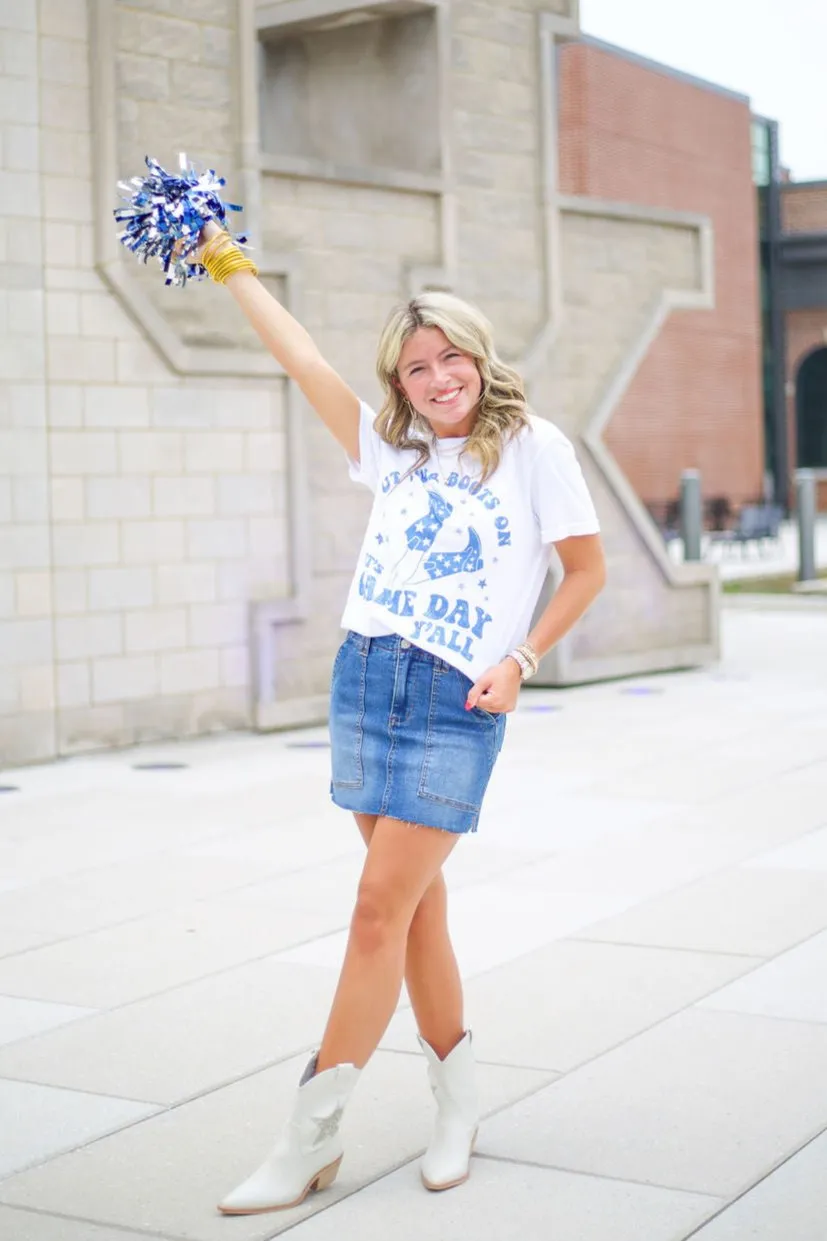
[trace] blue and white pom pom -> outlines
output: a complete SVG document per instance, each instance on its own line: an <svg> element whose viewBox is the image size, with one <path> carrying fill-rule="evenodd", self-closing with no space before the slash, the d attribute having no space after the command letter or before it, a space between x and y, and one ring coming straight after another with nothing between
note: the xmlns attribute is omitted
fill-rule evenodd
<svg viewBox="0 0 827 1241"><path fill-rule="evenodd" d="M154 158L146 157L148 175L118 184L129 204L114 211L116 222L125 226L117 238L143 262L155 257L166 274L166 284L184 287L189 278L202 278L206 273L204 267L189 258L197 247L201 230L207 221L214 219L227 230L227 212L243 210L240 205L223 202L220 192L227 182L212 170L199 175L183 154L179 158L180 170L177 174L168 173ZM241 247L247 243L246 235L238 235L232 239Z"/></svg>

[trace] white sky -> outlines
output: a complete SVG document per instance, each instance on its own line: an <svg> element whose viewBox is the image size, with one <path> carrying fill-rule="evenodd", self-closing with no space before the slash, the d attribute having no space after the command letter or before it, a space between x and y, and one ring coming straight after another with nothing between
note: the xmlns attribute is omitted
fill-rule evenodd
<svg viewBox="0 0 827 1241"><path fill-rule="evenodd" d="M581 0L581 23L583 32L751 97L753 111L780 122L781 159L797 180L827 179L827 0Z"/></svg>

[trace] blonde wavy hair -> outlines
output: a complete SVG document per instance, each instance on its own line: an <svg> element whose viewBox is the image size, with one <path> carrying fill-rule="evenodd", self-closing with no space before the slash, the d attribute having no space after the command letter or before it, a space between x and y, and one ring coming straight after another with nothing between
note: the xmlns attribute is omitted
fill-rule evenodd
<svg viewBox="0 0 827 1241"><path fill-rule="evenodd" d="M377 362L377 371L385 396L374 427L382 439L399 449L414 449L420 454L408 474L420 468L430 459L429 428L416 412L399 386L398 365L404 343L421 327L440 329L451 343L474 360L481 378L482 386L476 420L463 451L480 463L482 481L486 481L499 466L505 444L529 423L523 381L516 371L501 361L494 348L491 326L479 310L455 296L433 290L422 294L391 312L380 339Z"/></svg>

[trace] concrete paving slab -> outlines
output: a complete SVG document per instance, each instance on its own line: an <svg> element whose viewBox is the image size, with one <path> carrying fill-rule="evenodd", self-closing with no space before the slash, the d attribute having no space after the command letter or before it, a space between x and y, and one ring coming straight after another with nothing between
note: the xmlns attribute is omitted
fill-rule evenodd
<svg viewBox="0 0 827 1241"><path fill-rule="evenodd" d="M0 1136L0 1176L5 1176L97 1138L150 1115L158 1109L146 1104L123 1098L106 1097L23 1082L0 1080L0 1113L4 1118L3 1132Z"/></svg>
<svg viewBox="0 0 827 1241"><path fill-rule="evenodd" d="M747 788L754 783L757 763L768 762L772 771L773 758L769 739L762 740L756 735L753 754L740 756L726 753L719 745L706 745L699 754L696 745L692 763L688 764L685 756L676 751L668 758L653 756L651 761L622 775L613 777L611 787L617 797L668 799L677 796L691 804L701 804Z"/></svg>
<svg viewBox="0 0 827 1241"><path fill-rule="evenodd" d="M59 1027L83 1017L91 1015L97 1010L66 1005L45 1003L8 996L0 995L0 1046L6 1045L42 1032Z"/></svg>
<svg viewBox="0 0 827 1241"><path fill-rule="evenodd" d="M267 878L268 868L254 862L185 856L172 852L160 852L152 858L109 866L93 867L65 878L55 878L0 897L0 957L123 923L157 911L173 909L216 894L247 891ZM276 875L281 872L274 868L269 873Z"/></svg>
<svg viewBox="0 0 827 1241"><path fill-rule="evenodd" d="M798 1021L827 1023L827 931L817 935L711 995L699 1003L701 1007L723 1011L738 1012Z"/></svg>
<svg viewBox="0 0 827 1241"><path fill-rule="evenodd" d="M616 799L538 788L535 778L513 788L514 781L487 799L480 822L479 836L508 849L531 848L547 853L585 849L651 823L659 824L680 818L686 812L683 804L676 801L645 801L636 799L620 802ZM470 849L476 848L476 840L469 840Z"/></svg>
<svg viewBox="0 0 827 1241"><path fill-rule="evenodd" d="M0 837L0 866L23 881L36 882L56 876L66 876L97 867L138 860L177 848L221 830L214 825L205 824L201 816L189 808L156 798L132 798L124 803L121 791L108 791L76 799L71 806L58 806L38 800L31 801L8 812L11 828Z"/></svg>
<svg viewBox="0 0 827 1241"><path fill-rule="evenodd" d="M823 616L724 612L724 663L714 668L560 691L527 689L512 720L478 836L461 843L447 870L477 1049L486 1105L506 1107L494 1121L533 1167L480 1158L469 1186L446 1198L423 1195L411 1157L424 1143L433 1110L421 1057L385 1049L366 1073L362 1100L346 1121L351 1138L339 1188L304 1208L315 1217L300 1229L309 1238L341 1218L341 1237L396 1233L414 1220L418 1236L437 1235L445 1218L455 1241L469 1219L476 1238L492 1218L530 1241L541 1196L540 1237L556 1204L555 1235L614 1241L624 1233L659 1241L718 1226L681 1215L686 1190L713 1210L758 1181L827 1124L820 937L827 931L826 871L818 833L827 827L827 682ZM270 941L287 909L348 919L364 851L351 819L328 800L329 751L292 747L326 739L326 729L274 736L219 736L102 754L3 775L21 791L0 801L0 943L8 961L30 948L111 931L135 966L112 1001L165 978L170 990L18 1038L0 1049L0 1080L9 1088L45 1091L105 1107L135 1100L155 1114L90 1145L81 1124L64 1153L7 1180L0 1195L20 1195L0 1216L35 1221L34 1241L122 1241L120 1234L185 1239L265 1238L294 1227L299 1214L246 1223L213 1215L215 1197L249 1171L271 1142L279 1113L327 1016L345 935L324 936L313 945L316 966L240 957ZM203 945L186 944L165 964L152 941L196 905L203 916ZM796 1241L802 1217L781 1193L771 1241ZM46 1000L11 996L19 1034L21 1015L67 1013ZM385 1047L412 1048L412 1015L399 1012ZM553 1080L558 1064L566 1073L526 1115L510 1101ZM94 952L86 964L90 989L113 971ZM132 765L156 759L190 764L178 771L134 771ZM33 1105L29 1111L47 1135L61 1129ZM498 1182L489 1195L483 1170L491 1167ZM82 952L70 967L78 981L84 969Z"/></svg>
<svg viewBox="0 0 827 1241"><path fill-rule="evenodd" d="M551 859L513 873L513 884L546 891L553 901L556 893L581 892L612 894L618 910L638 904L647 898L681 887L737 861L755 849L747 833L685 828L682 824L660 823L619 832L586 849L559 853Z"/></svg>
<svg viewBox="0 0 827 1241"><path fill-rule="evenodd" d="M789 771L777 776L761 771L760 778L748 788L690 809L681 824L686 828L696 827L710 832L742 834L753 846L753 855L765 853L787 843L804 837L822 824L825 817L823 790L827 785L827 764L818 783L812 781L809 768Z"/></svg>
<svg viewBox="0 0 827 1241"><path fill-rule="evenodd" d="M202 901L168 913L164 912L0 961L0 993L102 1009L116 1007L265 956L279 950L331 932L347 920L337 912L243 901L238 902Z"/></svg>
<svg viewBox="0 0 827 1241"><path fill-rule="evenodd" d="M237 917L265 915L269 912L290 909L327 914L339 925L348 924L353 908L359 879L364 862L365 850L360 847L355 851L329 861L286 872L278 872L253 885L249 885L209 898L209 905L217 911L234 911ZM355 823L351 830L356 835Z"/></svg>
<svg viewBox="0 0 827 1241"><path fill-rule="evenodd" d="M793 842L767 853L751 862L752 866L767 869L785 869L827 872L827 826L802 836ZM821 818L827 817L827 806L825 802L825 790L827 790L827 769L825 769L824 783L817 788L813 788L813 801L818 800L818 807Z"/></svg>
<svg viewBox="0 0 827 1241"><path fill-rule="evenodd" d="M827 1163L827 1134L822 1134L698 1232L692 1241L820 1241L824 1240L827 1215L827 1178L823 1172Z"/></svg>
<svg viewBox="0 0 827 1241"><path fill-rule="evenodd" d="M484 1241L538 1241L545 1237L565 1241L680 1241L719 1206L718 1199L488 1159L474 1160L471 1182L447 1194L427 1194L406 1168L392 1174L314 1218L298 1225L290 1235L298 1241L339 1241L346 1236L365 1241L387 1241L390 1219L394 1241L420 1241L424 1238Z"/></svg>
<svg viewBox="0 0 827 1241"><path fill-rule="evenodd" d="M3 801L0 813L0 842L30 840L35 837L58 836L73 832L84 826L103 827L116 821L128 831L130 826L143 820L152 826L151 813L159 804L158 793L142 788L128 790L131 795L120 804L113 802L113 793L123 796L129 781L129 770L119 771L117 780L86 780L78 789L66 789L63 776L74 765L58 763L40 768L26 768L15 774L4 772L3 781L15 784L17 791ZM191 825L176 814L174 822L180 832L190 831ZM55 771L51 784L46 782L43 773ZM95 771L95 765L89 760L85 760L89 769ZM34 794L30 789L37 784L40 790ZM169 805L169 797L164 797L163 804Z"/></svg>
<svg viewBox="0 0 827 1241"><path fill-rule="evenodd" d="M0 1049L0 1076L171 1104L250 1073L319 1042L337 979L330 971L281 964L270 958L230 970L133 1004Z"/></svg>
<svg viewBox="0 0 827 1241"><path fill-rule="evenodd" d="M360 841L345 813L339 810L341 818L333 827L312 819L301 825L294 822L226 834L181 850L185 858L213 858L260 866L274 873L286 872L364 852Z"/></svg>
<svg viewBox="0 0 827 1241"><path fill-rule="evenodd" d="M579 938L770 957L822 930L827 922L827 874L739 867L713 875L649 901L610 920L592 926Z"/></svg>
<svg viewBox="0 0 827 1241"><path fill-rule="evenodd" d="M785 728L780 734L763 726L767 721L757 719L739 735L732 736L718 748L723 759L739 763L765 757L773 770L800 769L814 763L822 764L827 760L827 743L817 729L812 728L811 712L818 713L818 704L814 701L808 711L809 695L799 719L785 719ZM784 704L780 718L789 717L789 704Z"/></svg>
<svg viewBox="0 0 827 1241"><path fill-rule="evenodd" d="M10 878L0 878L0 894L18 890L26 885L22 879Z"/></svg>
<svg viewBox="0 0 827 1241"><path fill-rule="evenodd" d="M31 928L13 927L6 926L0 929L0 961L5 957L11 957L19 953L54 942L55 935L46 930L36 930Z"/></svg>
<svg viewBox="0 0 827 1241"><path fill-rule="evenodd" d="M60 1216L14 1208L0 1207L0 1235L10 1241L136 1241L136 1233L94 1224L84 1221L73 1221ZM148 1237L146 1241L171 1241L156 1233Z"/></svg>
<svg viewBox="0 0 827 1241"><path fill-rule="evenodd" d="M734 1197L815 1134L823 1125L827 1110L827 1030L821 1026L694 1009L677 1015L561 1079L550 1088L485 1123L479 1144L480 1153L716 1196Z"/></svg>
<svg viewBox="0 0 827 1241"><path fill-rule="evenodd" d="M0 1183L0 1200L8 1205L31 1206L118 1227L131 1227L198 1241L226 1241L229 1234L244 1241L270 1237L414 1158L427 1144L433 1110L423 1057L379 1052L365 1071L344 1121L346 1154L339 1177L330 1191L312 1196L300 1209L275 1215L228 1220L216 1213L215 1202L257 1166L273 1142L306 1059L298 1057L64 1157L53 1159L48 1165ZM485 1066L480 1075L482 1102L486 1112L504 1105L549 1082L549 1074ZM404 1170L414 1185L419 1177L415 1165Z"/></svg>
<svg viewBox="0 0 827 1241"><path fill-rule="evenodd" d="M757 959L565 940L471 979L465 987L466 1019L474 1032L476 1055L483 1061L546 1068L565 1072L609 1050L709 993L721 982L738 976L759 963ZM410 1051L417 1050L414 1015L406 1009L394 1017L382 1045Z"/></svg>

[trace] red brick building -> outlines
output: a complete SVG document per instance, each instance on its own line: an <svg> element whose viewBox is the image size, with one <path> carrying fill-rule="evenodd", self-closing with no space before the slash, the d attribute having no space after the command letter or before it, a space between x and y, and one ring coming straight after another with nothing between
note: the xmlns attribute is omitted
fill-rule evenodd
<svg viewBox="0 0 827 1241"><path fill-rule="evenodd" d="M644 503L658 506L677 498L682 469L700 469L705 498L726 497L733 507L760 499L764 488L765 454L758 212L753 174L752 117L749 99L586 37L560 50L560 180L562 193L708 215L714 228L716 301L715 310L674 312L650 351L607 431L607 442Z"/></svg>

